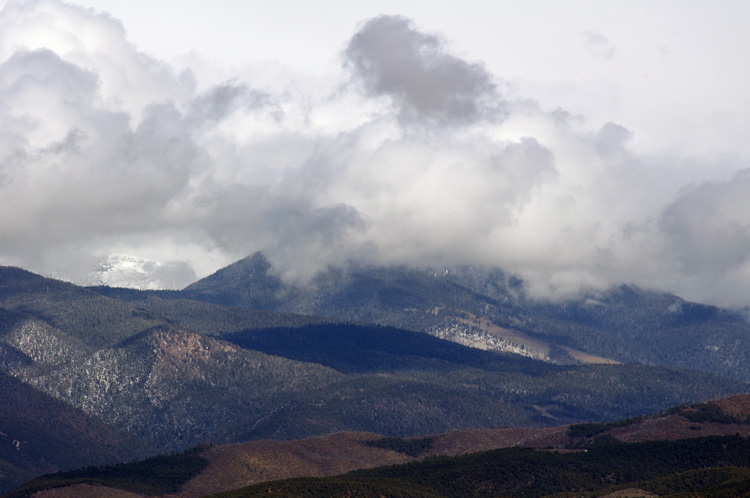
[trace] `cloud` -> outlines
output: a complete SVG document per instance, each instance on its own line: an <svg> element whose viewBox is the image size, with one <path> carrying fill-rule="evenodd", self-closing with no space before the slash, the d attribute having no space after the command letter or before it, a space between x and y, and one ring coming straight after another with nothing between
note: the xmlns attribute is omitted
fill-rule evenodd
<svg viewBox="0 0 750 498"><path fill-rule="evenodd" d="M728 180L720 182L709 182L685 188L663 211L659 220L659 228L665 239L665 256L672 258L675 271L684 281L685 289L698 299L730 303L736 306L747 304L743 291L750 285L750 187L750 169L744 169Z"/></svg>
<svg viewBox="0 0 750 498"><path fill-rule="evenodd" d="M122 26L111 18L57 2L38 1L7 5L0 15L0 52L9 56L0 63L0 184L0 234L0 251L6 261L41 269L55 252L88 245L80 260L103 240L123 239L170 228L169 205L184 192L192 175L204 166L207 159L188 132L183 115L175 106L182 97L176 77L161 65L139 53L125 41ZM152 102L143 101L144 94L159 88L166 91L151 94ZM135 79L144 79L144 87L130 85ZM159 102L167 94L171 102ZM114 94L117 88L128 90Z"/></svg>
<svg viewBox="0 0 750 498"><path fill-rule="evenodd" d="M181 101L189 96L192 90L189 79L182 79L167 65L137 50L127 40L125 28L121 22L106 14L53 0L30 0L23 2L8 2L0 13L0 60L6 60L19 50L32 52L41 49L51 50L64 60L82 69L98 75L98 86L97 95L102 105L130 113L135 117L150 104L176 100Z"/></svg>
<svg viewBox="0 0 750 498"><path fill-rule="evenodd" d="M368 21L350 41L345 51L346 62L369 95L390 97L399 108L403 118L408 119L426 118L440 122L473 121L482 117L489 108L496 108L501 103L492 77L481 64L468 62L447 52L444 41L437 35L424 33L414 28L412 22L405 18L396 16L381 16Z"/></svg>
<svg viewBox="0 0 750 498"><path fill-rule="evenodd" d="M615 55L615 48L606 37L598 33L590 31L584 32L589 50L594 55L610 59Z"/></svg>
<svg viewBox="0 0 750 498"><path fill-rule="evenodd" d="M639 135L624 123L593 124L565 109L546 110L533 100L501 94L499 79L481 64L453 55L442 36L423 31L405 17L381 16L366 22L350 40L342 40L344 69L339 80L321 91L319 83L257 87L240 77L199 91L201 75L190 70L179 73L128 44L125 28L111 17L53 0L35 0L6 6L0 14L0 261L80 281L111 254L128 254L163 263L164 281L182 281L193 273L200 277L257 250L264 250L284 278L307 282L317 270L346 261L449 266L468 264L497 266L523 277L528 292L539 298L562 298L624 282L677 292L691 298L722 304L745 305L750 285L749 175L745 158L718 162L714 157L643 156L633 147Z"/></svg>
<svg viewBox="0 0 750 498"><path fill-rule="evenodd" d="M627 142L631 140L633 135L632 132L623 126L613 122L607 122L600 130L597 135L595 145L597 151L600 155L605 156L622 151L626 151Z"/></svg>
<svg viewBox="0 0 750 498"><path fill-rule="evenodd" d="M196 124L210 126L224 119L239 110L250 111L270 108L278 120L282 117L283 111L273 102L273 98L266 92L250 88L245 84L235 84L228 82L215 87L196 97L191 104L189 112L191 118Z"/></svg>

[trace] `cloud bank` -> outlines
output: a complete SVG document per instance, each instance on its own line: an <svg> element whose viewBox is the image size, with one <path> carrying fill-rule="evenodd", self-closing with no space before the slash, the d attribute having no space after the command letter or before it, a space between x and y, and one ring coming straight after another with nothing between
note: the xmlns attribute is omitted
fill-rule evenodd
<svg viewBox="0 0 750 498"><path fill-rule="evenodd" d="M340 85L320 91L317 85L261 88L239 78L200 91L193 71L178 72L129 45L124 26L108 15L51 0L35 0L6 6L0 13L0 262L80 281L110 254L130 254L163 262L171 268L170 279L178 286L261 249L285 278L304 280L326 265L347 261L442 265L467 264L499 266L524 278L529 293L540 298L562 298L624 282L671 291L688 298L733 306L748 306L750 279L750 167L742 158L714 169L716 158L643 157L629 146L633 136L626 123L610 122L594 127L565 109L543 109L529 96L517 96L482 64L456 56L445 39L400 16L380 16L363 23L351 39L342 41ZM590 48L606 58L616 53L603 35L587 33Z"/></svg>

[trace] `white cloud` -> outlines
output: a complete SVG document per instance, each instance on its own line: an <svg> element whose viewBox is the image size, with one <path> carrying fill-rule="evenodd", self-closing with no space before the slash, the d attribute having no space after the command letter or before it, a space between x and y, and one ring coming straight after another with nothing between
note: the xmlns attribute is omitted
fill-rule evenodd
<svg viewBox="0 0 750 498"><path fill-rule="evenodd" d="M545 105L511 90L483 64L457 54L451 42L401 16L380 16L365 22L349 40L341 39L342 71L327 88L315 77L308 85L300 75L289 85L258 84L242 75L204 89L198 72L178 72L128 43L124 26L110 16L51 0L8 4L0 14L0 260L38 270L79 279L105 255L121 253L164 262L183 277L193 271L199 276L262 248L287 278L304 279L326 265L351 259L386 263L493 264L521 275L535 297L565 297L580 290L627 282L675 291L697 299L742 306L750 289L748 163L741 151L719 158L715 155L645 154L637 147L639 131L613 118L597 126L575 111ZM600 51L611 45L592 30L587 41Z"/></svg>
<svg viewBox="0 0 750 498"><path fill-rule="evenodd" d="M590 31L584 32L589 51L593 54L597 56L603 57L608 59L613 57L615 53L615 48L607 38L599 33Z"/></svg>

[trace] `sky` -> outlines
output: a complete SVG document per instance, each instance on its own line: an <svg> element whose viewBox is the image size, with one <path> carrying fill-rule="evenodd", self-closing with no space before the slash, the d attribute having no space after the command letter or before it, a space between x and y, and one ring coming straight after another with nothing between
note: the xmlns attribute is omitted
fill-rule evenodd
<svg viewBox="0 0 750 498"><path fill-rule="evenodd" d="M347 261L444 267L467 264L497 266L522 278L532 297L563 299L625 283L674 293L691 300L732 307L750 307L750 73L745 53L750 44L750 3L744 1L479 1L450 2L305 0L196 2L87 0L73 3L54 0L0 1L0 262L85 284L95 266L114 253L157 261L179 288L257 250L265 252L282 278L305 283L318 270Z"/></svg>

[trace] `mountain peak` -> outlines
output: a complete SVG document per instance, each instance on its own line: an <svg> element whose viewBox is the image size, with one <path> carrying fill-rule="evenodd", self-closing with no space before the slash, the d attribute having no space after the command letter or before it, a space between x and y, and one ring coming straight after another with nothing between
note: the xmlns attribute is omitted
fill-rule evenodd
<svg viewBox="0 0 750 498"><path fill-rule="evenodd" d="M276 299L276 294L283 288L283 284L279 277L271 273L271 264L261 252L257 252L218 271L188 286L183 290L192 295L199 295L208 301L231 305L239 305L259 309L273 309L277 306Z"/></svg>

